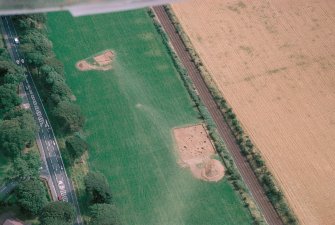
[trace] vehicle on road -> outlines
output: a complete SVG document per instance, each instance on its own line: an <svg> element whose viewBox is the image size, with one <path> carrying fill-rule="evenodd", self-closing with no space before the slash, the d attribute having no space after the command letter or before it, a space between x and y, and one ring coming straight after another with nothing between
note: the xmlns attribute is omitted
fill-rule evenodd
<svg viewBox="0 0 335 225"><path fill-rule="evenodd" d="M17 44L19 44L20 43L18 37L15 37L14 39L14 43Z"/></svg>
<svg viewBox="0 0 335 225"><path fill-rule="evenodd" d="M21 59L21 63L24 63L24 59Z"/></svg>
<svg viewBox="0 0 335 225"><path fill-rule="evenodd" d="M18 60L16 60L16 64L20 64L20 61Z"/></svg>
<svg viewBox="0 0 335 225"><path fill-rule="evenodd" d="M65 188L65 186L63 182L62 181L58 181L58 185L60 189L60 190L64 190Z"/></svg>

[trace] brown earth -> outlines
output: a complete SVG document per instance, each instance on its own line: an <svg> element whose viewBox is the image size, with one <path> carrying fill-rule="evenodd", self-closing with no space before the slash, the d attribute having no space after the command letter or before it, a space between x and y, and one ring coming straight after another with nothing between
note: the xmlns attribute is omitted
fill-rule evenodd
<svg viewBox="0 0 335 225"><path fill-rule="evenodd" d="M311 1L301 0L291 1L287 0L233 1L213 0L209 2L193 0L183 3L174 4L173 8L199 54L224 96L232 106L238 117L257 146L283 189L288 200L302 224L335 224L335 215L333 211L335 204L335 156L333 147L335 143L335 37L335 5L332 0Z"/></svg>
<svg viewBox="0 0 335 225"><path fill-rule="evenodd" d="M203 125L200 124L192 126L179 128L174 129L173 133L178 147L179 163L182 167L189 168L193 175L195 177L202 180L209 181L214 181L216 182L222 179L224 175L224 168L222 164L219 160L213 158L216 154L215 150L209 137Z"/></svg>
<svg viewBox="0 0 335 225"><path fill-rule="evenodd" d="M76 68L82 71L93 70L102 70L104 71L112 69L112 65L111 65L114 58L115 57L113 52L110 50L105 50L104 52L100 53L97 54L91 57L81 60L76 63Z"/></svg>

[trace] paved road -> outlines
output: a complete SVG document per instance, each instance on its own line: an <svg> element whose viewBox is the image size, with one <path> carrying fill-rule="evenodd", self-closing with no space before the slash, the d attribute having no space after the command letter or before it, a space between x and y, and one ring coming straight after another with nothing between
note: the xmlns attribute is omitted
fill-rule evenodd
<svg viewBox="0 0 335 225"><path fill-rule="evenodd" d="M1 17L2 25L2 31L11 57L14 62L26 68L26 79L23 83L25 94L35 119L40 128L37 137L37 141L40 148L42 148L42 153L41 157L45 164L53 185L52 192L57 194L52 198L57 201L59 197L63 201L72 203L76 209L77 216L75 224L83 224L80 213L80 211L75 192L72 184L66 173L58 145L53 131L39 95L32 78L32 76L25 64L22 55L19 51L18 45L14 43L14 38L18 36L13 25L10 17L6 16L7 17Z"/></svg>
<svg viewBox="0 0 335 225"><path fill-rule="evenodd" d="M284 224L280 218L264 192L263 189L249 164L241 153L239 147L236 143L234 138L228 125L224 120L221 112L217 106L202 77L195 65L191 60L191 56L187 51L185 46L182 40L178 34L173 24L170 20L163 6L156 6L158 7L153 7L154 11L163 27L165 31L166 31L175 50L182 63L187 70L190 77L198 92L201 99L209 111L213 119L217 126L219 133L225 142L244 181L248 187L257 204L262 212L268 224L273 225L279 225Z"/></svg>
<svg viewBox="0 0 335 225"><path fill-rule="evenodd" d="M11 181L7 183L1 187L0 188L0 199L4 198L6 196L14 190L14 189L18 184L18 182L16 181Z"/></svg>

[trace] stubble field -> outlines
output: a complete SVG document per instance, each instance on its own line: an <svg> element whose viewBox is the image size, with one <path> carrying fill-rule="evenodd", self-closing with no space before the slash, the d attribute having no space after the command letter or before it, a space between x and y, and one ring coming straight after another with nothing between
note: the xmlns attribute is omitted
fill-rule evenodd
<svg viewBox="0 0 335 225"><path fill-rule="evenodd" d="M141 224L145 225L168 224L251 224L250 217L226 179L216 183L210 183L195 179L189 170L183 169L179 166L172 132L172 128L200 122L192 103L152 22L144 9L135 11L75 18L66 13L48 13L48 29L57 56L65 65L67 82L73 91L87 120L84 130L90 149L88 162L90 169L100 171L105 174L111 185L116 205L119 211L123 224ZM106 49L112 50L115 56L111 65L112 69L104 71L80 71L75 68L76 63Z"/></svg>
<svg viewBox="0 0 335 225"><path fill-rule="evenodd" d="M228 1L214 0L209 3L199 0L194 0L183 3L174 4L173 8L186 32L216 83L266 160L302 224L335 224L335 215L333 211L335 204L335 156L334 152L335 136L335 25L335 4L330 0L315 1L309 0L285 1L271 1L267 0L255 1Z"/></svg>

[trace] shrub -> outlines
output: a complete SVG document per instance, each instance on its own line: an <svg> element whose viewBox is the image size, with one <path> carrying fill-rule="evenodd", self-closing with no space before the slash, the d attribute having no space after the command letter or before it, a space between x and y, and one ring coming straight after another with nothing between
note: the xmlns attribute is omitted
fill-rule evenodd
<svg viewBox="0 0 335 225"><path fill-rule="evenodd" d="M78 136L71 136L67 138L65 144L66 142L66 147L69 153L73 159L75 159L80 158L83 154L84 152L88 150L88 146L86 142Z"/></svg>
<svg viewBox="0 0 335 225"><path fill-rule="evenodd" d="M84 180L86 191L88 195L91 202L94 203L105 203L109 204L112 203L112 194L111 189L108 183L106 178L101 174L99 173L90 172L85 176Z"/></svg>
<svg viewBox="0 0 335 225"><path fill-rule="evenodd" d="M39 214L42 209L46 204L47 203L46 192L45 188L43 184L40 180L36 179L29 179L31 180L22 181L17 188L16 193L18 205L20 206L23 211L35 216Z"/></svg>

